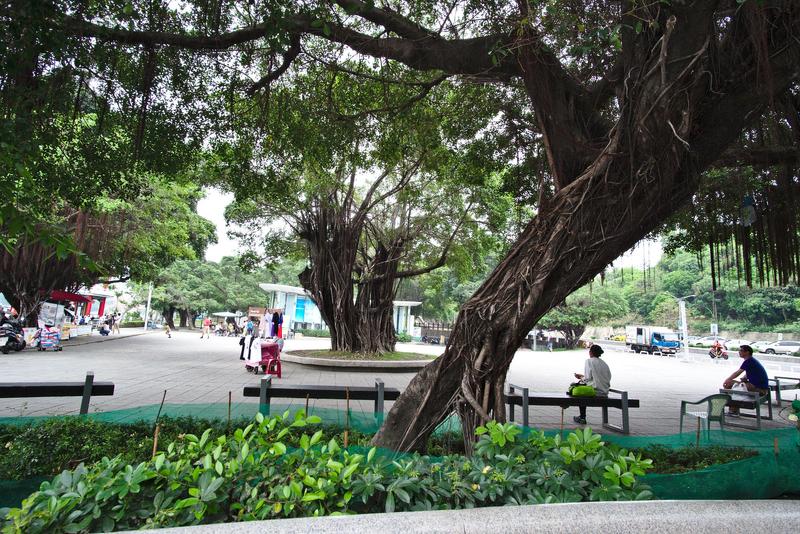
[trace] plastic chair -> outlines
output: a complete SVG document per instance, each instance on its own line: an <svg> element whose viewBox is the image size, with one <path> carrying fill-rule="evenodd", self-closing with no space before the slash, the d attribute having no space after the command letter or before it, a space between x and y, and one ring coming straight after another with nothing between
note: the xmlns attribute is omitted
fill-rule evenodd
<svg viewBox="0 0 800 534"><path fill-rule="evenodd" d="M731 398L728 394L713 394L697 402L681 401L680 428L682 434L682 429L684 416L696 417L699 423L701 419L706 419L706 427L710 432L710 426L712 421L719 422L721 430L724 430L724 425L725 421L724 414L724 409ZM706 404L706 411L687 411L687 408L693 406L700 406Z"/></svg>

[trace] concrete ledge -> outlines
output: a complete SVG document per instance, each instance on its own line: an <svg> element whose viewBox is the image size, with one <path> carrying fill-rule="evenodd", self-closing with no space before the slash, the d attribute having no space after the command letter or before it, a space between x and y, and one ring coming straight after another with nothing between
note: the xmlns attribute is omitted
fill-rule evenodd
<svg viewBox="0 0 800 534"><path fill-rule="evenodd" d="M280 360L288 362L311 366L344 368L357 369L398 369L403 370L423 368L433 360L404 360L386 361L364 360L347 360L328 358L305 357L294 354L290 352L283 352Z"/></svg>
<svg viewBox="0 0 800 534"><path fill-rule="evenodd" d="M788 500L753 500L749 501L657 501L635 502L594 502L567 504L493 507L466 510L418 512L272 520L153 530L145 531L155 534L208 534L295 533L373 532L407 534L418 533L466 533L485 534L489 532L603 533L638 534L642 532L709 533L800 532L800 501Z"/></svg>

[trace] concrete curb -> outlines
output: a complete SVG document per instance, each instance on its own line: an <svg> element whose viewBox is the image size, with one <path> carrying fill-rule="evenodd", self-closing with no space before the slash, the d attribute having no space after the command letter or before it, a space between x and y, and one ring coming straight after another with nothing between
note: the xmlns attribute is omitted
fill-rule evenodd
<svg viewBox="0 0 800 534"><path fill-rule="evenodd" d="M312 518L281 519L153 530L143 531L155 534L210 534L309 533L372 532L405 534L424 533L467 533L484 534L488 532L543 533L573 533L578 532L636 534L643 532L705 533L796 532L800 531L800 502L791 500L751 500L747 501L656 501L634 502L591 502L492 507L461 510L386 513Z"/></svg>
<svg viewBox="0 0 800 534"><path fill-rule="evenodd" d="M344 360L328 358L316 358L299 356L290 352L284 352L280 355L282 361L317 367L331 367L355 369L383 369L387 370L396 369L400 370L417 369L421 369L434 360L408 360L386 361L358 360Z"/></svg>
<svg viewBox="0 0 800 534"><path fill-rule="evenodd" d="M94 343L99 343L116 340L120 340L143 335L147 335L159 332L159 330L148 330L150 331L121 335L123 334L118 335L100 336L96 338L91 336L87 339L83 340L76 338L77 342L71 340L64 343L64 347L68 347L79 346Z"/></svg>
<svg viewBox="0 0 800 534"><path fill-rule="evenodd" d="M61 345L65 348L76 347L95 343L99 343L116 340L128 339L128 338L160 332L159 330L149 330L146 332L141 332L126 334L103 336L84 336L64 341ZM36 351L38 347L29 345L23 351Z"/></svg>

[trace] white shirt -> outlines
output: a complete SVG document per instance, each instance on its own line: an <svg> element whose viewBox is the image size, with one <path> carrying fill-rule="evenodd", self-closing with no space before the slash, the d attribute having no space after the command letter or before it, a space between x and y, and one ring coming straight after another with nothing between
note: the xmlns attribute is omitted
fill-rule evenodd
<svg viewBox="0 0 800 534"><path fill-rule="evenodd" d="M610 388L611 372L609 366L601 358L591 357L586 360L585 365L584 379L587 383L595 388L597 394L603 396L607 396Z"/></svg>

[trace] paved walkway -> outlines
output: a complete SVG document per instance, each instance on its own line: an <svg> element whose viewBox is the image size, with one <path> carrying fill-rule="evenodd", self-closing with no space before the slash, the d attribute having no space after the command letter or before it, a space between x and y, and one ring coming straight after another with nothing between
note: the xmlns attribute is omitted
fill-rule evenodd
<svg viewBox="0 0 800 534"><path fill-rule="evenodd" d="M199 333L175 332L170 340L161 332L108 342L95 342L65 348L62 353L25 351L0 357L0 379L4 382L35 381L82 381L87 370L93 370L98 381L112 381L117 385L114 397L94 397L91 404L91 411L107 411L160 403L165 389L167 403L227 403L230 390L235 409L256 411L257 400L242 398L242 386L257 384L258 378L246 372L239 359L238 338L199 339ZM685 363L674 358L624 353L609 347L604 357L613 371L612 387L629 391L632 397L640 399L643 407L631 410L632 433L650 435L677 433L680 399L697 400L716 391L721 383L739 364L736 360L718 362L702 360ZM511 383L527 385L534 391L563 392L572 380L572 372L582 372L587 351L539 352L519 350L508 374ZM376 377L382 378L388 387L404 388L414 375L409 372L335 370L309 367L285 362L281 383L372 386ZM47 398L43 399L0 399L0 416L41 415L76 413L80 403L79 398ZM560 409L551 407L532 407L530 424L544 428L557 428L560 423ZM325 348L330 345L327 339L306 338L286 341L285 350ZM443 347L417 344L399 344L401 350L438 354ZM371 402L353 402L353 410L371 414ZM335 401L312 401L311 407L345 407ZM588 422L599 424L600 410L589 408ZM787 422L779 417L776 423L765 422L765 426L786 426ZM571 420L577 411L573 409L566 418L568 427L575 427ZM772 370L767 362L770 375L788 373Z"/></svg>

